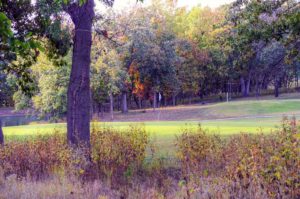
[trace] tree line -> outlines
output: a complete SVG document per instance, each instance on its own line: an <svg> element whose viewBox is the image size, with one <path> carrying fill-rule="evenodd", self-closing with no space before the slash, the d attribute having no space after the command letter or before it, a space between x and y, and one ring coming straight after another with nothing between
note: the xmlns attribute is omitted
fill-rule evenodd
<svg viewBox="0 0 300 199"><path fill-rule="evenodd" d="M154 0L150 6L138 6L126 11L116 12L108 8L106 13L95 11L93 0L67 1L37 0L34 5L30 0L16 1L5 0L0 2L0 41L1 89L1 105L14 105L17 109L32 108L42 116L57 119L67 116L69 140L76 144L77 136L82 140L89 140L89 122L93 112L101 112L108 102L111 114L115 106L115 98L119 98L121 111L127 113L129 104L133 101L137 109L150 105L155 109L159 102L166 105L176 105L178 99L186 99L190 102L195 98L204 98L208 96L218 96L229 91L228 85L235 85L235 91L246 97L253 91L257 96L264 90L272 88L276 97L279 95L279 89L283 87L298 86L300 41L299 37L300 23L300 9L298 0L263 1L253 0L237 0L230 4L214 9L198 6L189 9L177 7L176 1L162 1ZM109 7L113 5L113 1L105 0L101 2Z"/></svg>

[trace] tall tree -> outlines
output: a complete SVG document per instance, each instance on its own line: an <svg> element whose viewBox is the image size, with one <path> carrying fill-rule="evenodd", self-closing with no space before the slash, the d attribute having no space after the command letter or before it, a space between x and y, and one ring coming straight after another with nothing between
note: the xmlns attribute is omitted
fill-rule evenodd
<svg viewBox="0 0 300 199"><path fill-rule="evenodd" d="M16 35L17 31L13 31L11 20L7 17L7 13L3 12L3 5L0 1L0 69L3 71L9 72L14 74L24 81L16 81L23 91L31 90L27 83L32 82L30 78L27 70L30 65L36 60L38 44L35 42L30 35L24 35L22 34ZM0 144L4 144L4 138L2 129L2 125L0 125Z"/></svg>
<svg viewBox="0 0 300 199"><path fill-rule="evenodd" d="M92 25L95 14L94 11L94 0L86 0L86 2L81 1L79 2L66 4L63 9L70 15L75 27L74 32L72 65L67 97L67 137L70 143L77 145L82 143L83 144L89 145L90 141L90 76L89 78L90 71L92 36Z"/></svg>

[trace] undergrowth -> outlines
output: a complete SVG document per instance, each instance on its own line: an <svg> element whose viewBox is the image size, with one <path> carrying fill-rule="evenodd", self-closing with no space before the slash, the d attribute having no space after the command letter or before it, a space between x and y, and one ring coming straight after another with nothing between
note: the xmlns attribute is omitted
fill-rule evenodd
<svg viewBox="0 0 300 199"><path fill-rule="evenodd" d="M133 126L126 130L119 130L104 127L92 129L91 140L91 148L87 150L69 146L63 134L58 132L53 136L41 137L37 139L15 142L10 142L0 147L0 198L153 198L274 198L300 198L300 150L299 127L295 119L290 120L284 119L280 127L275 131L267 135L262 134L256 135L242 134L233 136L227 139L223 139L218 135L213 135L205 131L199 126L196 130L188 127L182 130L182 134L176 138L176 159L159 158L155 153L157 147L151 143L149 135L143 126Z"/></svg>

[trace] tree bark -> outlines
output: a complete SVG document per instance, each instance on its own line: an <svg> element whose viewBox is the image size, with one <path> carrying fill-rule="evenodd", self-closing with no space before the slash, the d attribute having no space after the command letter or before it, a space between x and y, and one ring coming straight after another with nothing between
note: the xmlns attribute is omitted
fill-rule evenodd
<svg viewBox="0 0 300 199"><path fill-rule="evenodd" d="M113 105L114 101L113 94L111 94L109 95L110 101L110 112L111 120L114 120L114 113L113 115L114 109L114 103Z"/></svg>
<svg viewBox="0 0 300 199"><path fill-rule="evenodd" d="M128 113L127 98L127 93L126 92L122 92L122 113Z"/></svg>
<svg viewBox="0 0 300 199"><path fill-rule="evenodd" d="M2 127L2 121L0 118L0 145L3 145L4 143L4 137Z"/></svg>
<svg viewBox="0 0 300 199"><path fill-rule="evenodd" d="M75 35L73 39L73 47L72 66L67 96L67 136L69 143L77 146L80 144L85 144L90 147L90 79L89 75L91 58L90 57L92 41L92 23L94 16L94 0L87 0L84 5L80 6L76 3L72 3L65 9L71 17L75 27Z"/></svg>

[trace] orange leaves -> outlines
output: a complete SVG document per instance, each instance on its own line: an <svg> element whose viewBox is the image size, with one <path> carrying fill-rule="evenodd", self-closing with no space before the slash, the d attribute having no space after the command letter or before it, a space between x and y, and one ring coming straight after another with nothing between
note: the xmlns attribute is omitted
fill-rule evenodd
<svg viewBox="0 0 300 199"><path fill-rule="evenodd" d="M135 61L130 65L129 70L129 74L132 80L133 86L133 94L134 94L139 97L142 98L145 96L146 89L146 85L141 82L140 79L140 74L138 70L137 69L137 64Z"/></svg>

